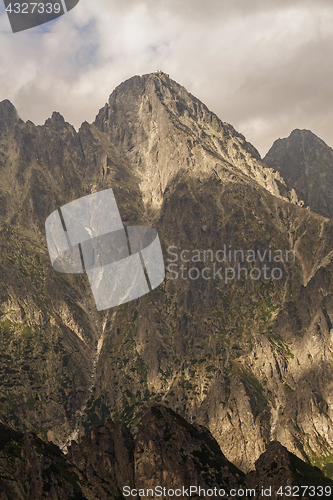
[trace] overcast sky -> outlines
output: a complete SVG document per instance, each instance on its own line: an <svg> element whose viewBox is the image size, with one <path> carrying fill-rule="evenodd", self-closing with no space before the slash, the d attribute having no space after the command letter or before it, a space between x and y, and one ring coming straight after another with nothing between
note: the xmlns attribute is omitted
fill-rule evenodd
<svg viewBox="0 0 333 500"><path fill-rule="evenodd" d="M230 123L240 132L264 155L275 139L285 137L295 128L308 128L333 147L333 0L160 0L82 0L73 10L41 30L37 28L13 35L1 0L0 1L0 100L9 99L16 107L22 119L42 125L55 109L77 128L85 120L91 122L114 88L127 78L159 70L164 71L202 101L223 120Z"/></svg>

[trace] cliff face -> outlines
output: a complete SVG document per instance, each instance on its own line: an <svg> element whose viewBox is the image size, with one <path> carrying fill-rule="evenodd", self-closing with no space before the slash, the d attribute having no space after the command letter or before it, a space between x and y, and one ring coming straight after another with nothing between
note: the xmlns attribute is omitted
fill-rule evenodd
<svg viewBox="0 0 333 500"><path fill-rule="evenodd" d="M325 478L321 471L306 464L289 452L277 442L272 442L258 460L254 471L246 475L226 459L210 432L204 427L190 424L169 408L160 405L150 408L143 417L135 439L124 424L115 425L111 420L104 425L92 428L79 445L73 442L67 455L63 455L57 446L43 442L32 433L19 433L1 425L0 430L0 496L1 500L33 498L37 500L50 498L54 499L109 500L124 498L150 498L161 489L163 499L174 498L176 490L178 498L220 498L231 493L233 498L242 498L247 488L248 496L262 498L262 489L272 488L272 498L287 498L289 494L278 494L279 488L303 486L309 485L313 488L326 488L324 496L333 485L333 481ZM308 499L314 496L305 494L302 498Z"/></svg>
<svg viewBox="0 0 333 500"><path fill-rule="evenodd" d="M30 432L24 434L13 430L1 424L0 429L0 499L5 500L15 499L22 500L29 498L40 499L44 498L65 499L83 499L81 485L86 486L84 479L80 485L79 471L64 456L58 447L53 444L43 442L34 434Z"/></svg>
<svg viewBox="0 0 333 500"><path fill-rule="evenodd" d="M244 474L230 463L222 453L216 441L208 430L198 425L191 425L184 419L170 409L162 406L157 406L148 411L144 416L135 440L135 480L137 488L147 489L148 484L152 489L163 484L172 489L200 485L205 489L214 488L222 488L226 489L235 488L244 483Z"/></svg>
<svg viewBox="0 0 333 500"><path fill-rule="evenodd" d="M1 237L0 286L1 400L0 419L19 428L25 426L46 438L47 432L52 440L70 435L77 436L82 414L93 384L97 343L102 331L102 320L96 309L87 280L79 275L61 275L52 271L47 250L44 225L46 217L55 209L72 199L117 184L121 210L124 222L135 224L142 205L135 176L114 152L110 143L103 150L97 146L88 126L83 125L79 135L57 112L41 127L22 122L11 104L6 101L0 104L1 210L0 225ZM111 176L110 171L115 161L118 171Z"/></svg>
<svg viewBox="0 0 333 500"><path fill-rule="evenodd" d="M266 498L269 496L272 500L276 500L282 497L286 499L292 495L302 498L307 498L325 496L329 497L332 493L330 488L332 481L324 477L319 469L303 462L297 457L291 453L277 441L272 441L268 445L266 450L255 463L255 470L248 473L245 477L245 484L248 489L255 489L257 498Z"/></svg>
<svg viewBox="0 0 333 500"><path fill-rule="evenodd" d="M294 188L297 194L311 209L325 217L332 218L333 214L333 197L331 188L333 181L333 149L309 130L294 130L287 139L278 139L274 143L263 160L266 164L280 173L290 187Z"/></svg>
<svg viewBox="0 0 333 500"><path fill-rule="evenodd" d="M107 419L124 420L135 430L145 410L154 403L164 403L191 421L208 426L228 460L248 471L271 440L278 439L292 452L321 466L330 461L333 445L330 433L333 418L330 393L332 357L331 344L331 265L333 237L331 221L305 208L280 175L264 165L254 147L164 73L131 78L115 90L92 124L84 123L77 133L57 112L42 126L22 122L8 100L0 104L0 173L1 177L0 242L0 359L0 419L22 430L30 430L61 445L83 434L91 425L105 423ZM47 252L44 230L45 219L54 209L74 199L112 186L125 225L148 225L158 229L168 273L163 284L148 295L108 311L97 313L86 276L62 275L52 270Z"/></svg>

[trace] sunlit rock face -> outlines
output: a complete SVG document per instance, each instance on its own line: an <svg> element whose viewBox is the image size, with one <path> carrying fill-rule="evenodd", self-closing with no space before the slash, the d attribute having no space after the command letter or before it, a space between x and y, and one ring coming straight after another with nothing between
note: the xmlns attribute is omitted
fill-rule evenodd
<svg viewBox="0 0 333 500"><path fill-rule="evenodd" d="M159 73L134 77L120 85L111 95L107 104L100 111L94 123L99 129L105 131L112 142L116 144L130 160L141 181L140 185L144 201L155 208L160 208L163 203L166 190L170 190L175 183L178 173L190 178L203 181L213 175L221 180L242 174L252 179L276 196L298 201L291 190L287 190L283 178L275 171L264 165L257 150L229 124L223 122L203 104L165 74Z"/></svg>
<svg viewBox="0 0 333 500"><path fill-rule="evenodd" d="M230 125L219 120L207 107L162 72L129 79L115 90L92 124L84 123L78 132L56 112L41 127L21 120L8 100L0 103L0 228L1 246L0 269L0 419L21 430L32 430L66 449L71 439L77 439L93 424L104 424L108 418L124 419L135 433L141 415L154 403L163 403L193 422L208 426L227 459L245 471L250 469L271 440L278 440L295 454L329 470L324 460L333 452L332 430L332 306L331 277L333 240L332 223L327 217L303 207L303 201L312 206L293 183L285 182L277 166L267 167L254 147ZM52 269L47 250L44 223L49 214L74 199L112 187L123 225L155 227L161 241L166 269L166 280L152 292L124 305L98 313L86 275L59 274Z"/></svg>

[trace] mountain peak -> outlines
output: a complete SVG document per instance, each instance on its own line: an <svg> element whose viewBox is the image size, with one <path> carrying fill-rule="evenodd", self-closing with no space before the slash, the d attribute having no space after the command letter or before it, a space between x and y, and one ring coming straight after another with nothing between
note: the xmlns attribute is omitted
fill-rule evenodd
<svg viewBox="0 0 333 500"><path fill-rule="evenodd" d="M310 130L304 129L296 129L291 132L289 138L291 141L300 140L304 142L308 142L310 141L314 143L320 144L324 147L329 147L325 142Z"/></svg>
<svg viewBox="0 0 333 500"><path fill-rule="evenodd" d="M54 111L51 116L51 118L48 118L45 123L60 123L64 124L65 122L64 117L58 112Z"/></svg>
<svg viewBox="0 0 333 500"><path fill-rule="evenodd" d="M329 218L333 217L333 196L330 191L330 187L333 181L333 150L321 139L309 130L304 130L296 129L286 138L276 140L265 157L264 162L269 166L280 172L290 187L294 188L298 196L315 211Z"/></svg>
<svg viewBox="0 0 333 500"><path fill-rule="evenodd" d="M315 136L315 135L311 130L303 129L294 129L291 133L289 137L298 136L298 135L303 136L307 136L307 135L311 136Z"/></svg>
<svg viewBox="0 0 333 500"><path fill-rule="evenodd" d="M51 117L46 120L44 125L47 127L51 128L56 131L59 132L63 131L65 129L69 129L74 130L72 125L65 121L64 117L58 112L54 111L51 116Z"/></svg>
<svg viewBox="0 0 333 500"><path fill-rule="evenodd" d="M128 160L136 166L137 172L142 181L141 185L145 204L159 209L163 202L163 194L175 186L175 179L184 174L205 181L211 177L217 178L222 182L228 182L236 176L250 178L276 196L281 197L280 185L285 187L285 182L278 173L269 169L263 164L259 153L249 142L228 123L222 121L199 100L165 73L158 71L141 76L135 76L119 85L112 93L107 104L99 112L94 123L99 130L106 133L111 140Z"/></svg>
<svg viewBox="0 0 333 500"><path fill-rule="evenodd" d="M20 119L20 118L14 105L7 99L0 102L0 130L5 130L5 129L13 127Z"/></svg>

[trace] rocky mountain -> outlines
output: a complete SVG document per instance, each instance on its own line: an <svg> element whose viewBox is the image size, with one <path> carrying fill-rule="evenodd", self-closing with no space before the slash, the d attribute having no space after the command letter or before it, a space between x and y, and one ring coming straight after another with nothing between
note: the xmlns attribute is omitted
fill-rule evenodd
<svg viewBox="0 0 333 500"><path fill-rule="evenodd" d="M56 445L44 442L31 432L21 433L1 425L0 430L0 500L33 498L37 500L50 498L62 500L69 499L105 500L125 498L151 498L153 492L167 500L174 498L176 491L178 498L231 498L242 498L246 491L249 497L265 498L264 492L272 491L271 499L288 498L288 487L293 489L302 488L305 493L302 498L309 499L315 496L309 487L324 498L330 498L333 485L333 481L325 478L321 471L303 462L277 442L272 442L256 463L255 470L246 475L226 459L212 435L207 429L196 424L192 425L170 409L157 404L148 410L143 417L135 439L124 424L115 425L110 419L105 425L92 428L79 445L73 442L67 455L63 455Z"/></svg>
<svg viewBox="0 0 333 500"><path fill-rule="evenodd" d="M280 173L288 185L295 189L298 197L303 200L311 209L325 217L333 218L333 196L331 187L333 182L333 150L324 141L308 130L294 130L288 138L276 140L264 158L264 162L270 167Z"/></svg>
<svg viewBox="0 0 333 500"><path fill-rule="evenodd" d="M269 498L275 500L292 496L306 499L323 497L332 495L330 488L331 482L328 478L323 478L322 473L317 467L312 467L301 460L290 452L277 441L271 441L268 445L266 450L255 463L255 470L248 473L245 477L245 484L248 490L255 489L257 498Z"/></svg>
<svg viewBox="0 0 333 500"><path fill-rule="evenodd" d="M125 421L135 433L145 411L154 403L163 403L191 421L208 427L228 460L246 472L251 469L270 441L278 440L299 457L321 467L331 476L333 408L331 400L332 370L332 299L331 284L333 231L331 221L305 207L279 173L266 166L253 146L230 125L221 121L208 108L162 72L129 79L115 90L92 124L84 123L78 132L56 112L41 126L20 120L14 107L7 101L0 102L0 246L0 420L22 431L31 431L65 449L71 440L79 440L92 425ZM46 245L44 222L49 214L69 201L112 186L124 225L150 225L159 232L167 273L164 283L144 297L104 312L97 311L86 275L57 274L51 266Z"/></svg>
<svg viewBox="0 0 333 500"><path fill-rule="evenodd" d="M276 196L300 204L293 190L288 191L285 182L279 173L264 165L257 150L229 124L222 122L203 104L165 74L159 73L142 77L134 77L118 87L111 95L107 104L100 111L94 124L100 131L105 133L111 142L119 147L134 167L140 178L140 186L146 206L157 209L162 206L166 192L170 195L177 184L176 180L183 174L202 181L214 173L217 179L221 181L238 176L245 176L256 181L260 185Z"/></svg>

